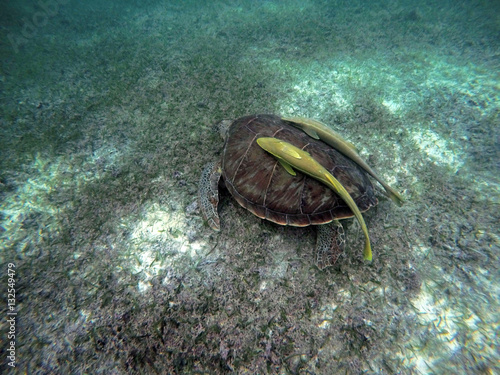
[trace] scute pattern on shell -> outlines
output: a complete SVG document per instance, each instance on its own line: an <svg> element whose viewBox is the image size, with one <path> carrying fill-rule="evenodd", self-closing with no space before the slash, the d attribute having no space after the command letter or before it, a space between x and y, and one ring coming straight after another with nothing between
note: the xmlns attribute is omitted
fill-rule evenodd
<svg viewBox="0 0 500 375"><path fill-rule="evenodd" d="M303 132L293 127L276 115L255 115L236 119L229 129L223 150L222 167L223 178L228 189L240 205L262 218L283 225L302 226L324 224L336 219L352 217L352 212L339 196L322 183L297 171L297 176L292 176L278 163L277 159L262 149L255 141L260 137L273 137L281 139L307 151L335 177L339 180L350 194L360 210L364 211L377 204L372 185L365 172L352 161L336 150L320 141L313 139Z"/></svg>

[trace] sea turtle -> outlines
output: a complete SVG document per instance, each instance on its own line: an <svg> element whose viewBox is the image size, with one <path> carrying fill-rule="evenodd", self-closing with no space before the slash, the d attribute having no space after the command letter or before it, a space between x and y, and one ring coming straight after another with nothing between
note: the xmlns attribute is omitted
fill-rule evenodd
<svg viewBox="0 0 500 375"><path fill-rule="evenodd" d="M343 250L345 243L344 231L337 220L353 217L353 211L345 201L330 187L308 173L295 172L277 158L264 150L256 141L265 138L275 138L304 151L328 171L334 179L339 182L352 199L361 213L378 204L365 167L359 165L335 147L303 128L317 122L308 119L284 118L274 115L261 114L242 117L233 121L223 121L217 126L225 141L221 161L207 164L202 173L199 186L199 204L203 217L214 230L220 230L220 222L217 210L219 200L218 193L219 180L222 175L226 187L239 204L257 216L281 225L299 226L318 225L316 252L317 265L320 269L334 264ZM352 145L344 141L350 149L355 150Z"/></svg>

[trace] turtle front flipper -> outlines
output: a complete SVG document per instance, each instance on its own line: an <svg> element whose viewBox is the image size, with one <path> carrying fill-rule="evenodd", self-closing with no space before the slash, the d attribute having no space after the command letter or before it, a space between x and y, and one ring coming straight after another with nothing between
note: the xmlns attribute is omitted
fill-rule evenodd
<svg viewBox="0 0 500 375"><path fill-rule="evenodd" d="M211 162L206 165L202 172L199 183L199 204L202 216L211 228L217 231L220 231L220 221L217 209L219 201L218 190L218 185L221 175L221 168L220 163Z"/></svg>
<svg viewBox="0 0 500 375"><path fill-rule="evenodd" d="M319 269L334 265L337 260L344 250L345 246L345 234L342 226L338 220L335 220L331 223L318 226L316 250L316 261Z"/></svg>

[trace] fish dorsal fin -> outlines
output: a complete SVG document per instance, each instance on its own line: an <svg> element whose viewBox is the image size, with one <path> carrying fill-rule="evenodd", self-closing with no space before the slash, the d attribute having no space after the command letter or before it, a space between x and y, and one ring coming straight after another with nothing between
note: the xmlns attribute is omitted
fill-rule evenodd
<svg viewBox="0 0 500 375"><path fill-rule="evenodd" d="M296 176L296 173L292 166L288 163L282 159L278 159L279 162L290 175L295 176Z"/></svg>
<svg viewBox="0 0 500 375"><path fill-rule="evenodd" d="M320 139L320 137L315 130L314 130L310 128L303 128L302 130L308 135L312 138L318 140Z"/></svg>

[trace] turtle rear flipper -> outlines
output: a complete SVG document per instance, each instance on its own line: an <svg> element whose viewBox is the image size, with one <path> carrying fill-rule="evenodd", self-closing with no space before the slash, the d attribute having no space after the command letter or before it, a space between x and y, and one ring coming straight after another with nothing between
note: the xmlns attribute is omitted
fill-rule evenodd
<svg viewBox="0 0 500 375"><path fill-rule="evenodd" d="M218 190L218 185L221 175L221 168L220 163L211 162L206 165L202 172L199 183L199 204L202 216L211 228L217 231L220 231L220 221L217 209L219 201Z"/></svg>
<svg viewBox="0 0 500 375"><path fill-rule="evenodd" d="M342 226L338 220L334 220L332 223L318 226L317 230L316 259L318 268L322 269L326 267L334 265L338 258L343 253L346 241L345 240L345 234Z"/></svg>

